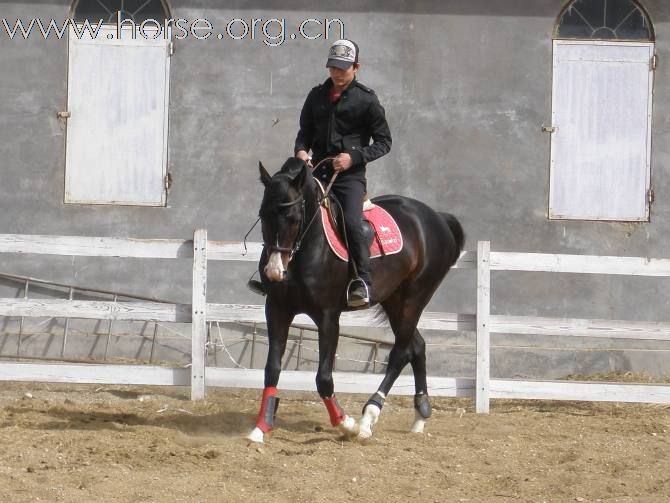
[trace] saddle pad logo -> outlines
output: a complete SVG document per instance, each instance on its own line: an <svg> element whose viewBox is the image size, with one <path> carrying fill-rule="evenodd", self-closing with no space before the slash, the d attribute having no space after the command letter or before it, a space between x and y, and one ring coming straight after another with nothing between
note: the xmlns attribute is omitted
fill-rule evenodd
<svg viewBox="0 0 670 503"><path fill-rule="evenodd" d="M365 211L363 218L368 221L376 233L370 245L370 258L372 259L387 255L399 253L403 247L403 240L399 227L391 215L380 206L375 205L370 209ZM337 257L344 261L348 261L348 253L343 242L332 225L331 220L326 209L322 207L321 210L322 222L325 234L331 248Z"/></svg>

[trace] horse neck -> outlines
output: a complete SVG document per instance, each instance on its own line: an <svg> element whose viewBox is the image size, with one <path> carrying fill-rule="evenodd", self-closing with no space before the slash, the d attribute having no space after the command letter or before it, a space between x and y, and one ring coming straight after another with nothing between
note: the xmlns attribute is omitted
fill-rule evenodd
<svg viewBox="0 0 670 503"><path fill-rule="evenodd" d="M325 238L320 213L320 207L321 193L314 178L310 174L303 190L303 195L305 202L305 212L306 226L314 217L314 221L311 225L305 236L305 244L310 243L308 246L314 246L320 241L325 242Z"/></svg>

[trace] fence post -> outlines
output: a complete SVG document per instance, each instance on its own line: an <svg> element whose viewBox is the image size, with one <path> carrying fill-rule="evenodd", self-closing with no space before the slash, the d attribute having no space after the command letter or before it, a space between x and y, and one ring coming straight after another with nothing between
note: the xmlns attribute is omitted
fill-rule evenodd
<svg viewBox="0 0 670 503"><path fill-rule="evenodd" d="M194 255L193 264L192 309L192 361L191 370L192 374L191 395L191 400L200 400L205 398L205 391L206 341L207 333L206 310L207 264L207 229L198 229L194 232L193 247Z"/></svg>
<svg viewBox="0 0 670 503"><path fill-rule="evenodd" d="M479 241L477 248L477 306L476 319L477 323L476 346L476 413L489 414L490 352L490 333L489 328L490 306L490 241Z"/></svg>

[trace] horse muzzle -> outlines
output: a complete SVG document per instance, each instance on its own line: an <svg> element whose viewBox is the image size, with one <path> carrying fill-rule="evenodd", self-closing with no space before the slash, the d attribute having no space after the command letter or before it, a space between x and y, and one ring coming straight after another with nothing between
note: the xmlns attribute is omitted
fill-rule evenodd
<svg viewBox="0 0 670 503"><path fill-rule="evenodd" d="M285 254L275 251L270 256L267 264L264 269L264 272L267 279L273 282L277 282L284 281L287 277L287 270L289 259Z"/></svg>

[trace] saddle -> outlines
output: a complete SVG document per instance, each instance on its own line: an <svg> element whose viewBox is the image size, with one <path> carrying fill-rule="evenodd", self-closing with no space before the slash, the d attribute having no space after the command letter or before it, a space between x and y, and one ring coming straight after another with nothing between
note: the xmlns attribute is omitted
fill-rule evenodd
<svg viewBox="0 0 670 503"><path fill-rule="evenodd" d="M363 234L369 246L371 259L399 253L403 247L403 239L399 227L391 215L380 206L376 205L370 201L366 194L363 206ZM349 261L349 256L345 243L340 213L337 208L338 204L332 204L331 198L336 198L332 193L324 200L320 208L323 227L326 237L331 249L338 258L344 261ZM325 192L320 182L316 180L321 193Z"/></svg>

